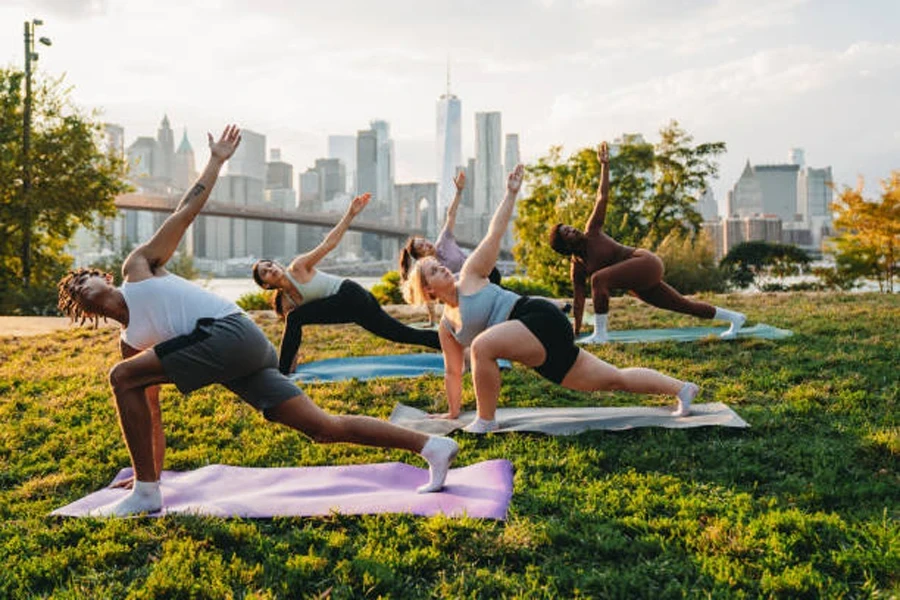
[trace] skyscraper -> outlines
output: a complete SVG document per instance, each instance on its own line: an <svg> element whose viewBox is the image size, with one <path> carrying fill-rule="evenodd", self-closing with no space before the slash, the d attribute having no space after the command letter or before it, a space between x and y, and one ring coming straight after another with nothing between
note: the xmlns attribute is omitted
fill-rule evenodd
<svg viewBox="0 0 900 600"><path fill-rule="evenodd" d="M519 138L518 134L510 133L505 136L504 157L505 155L504 170L504 175L505 175L512 171L520 161Z"/></svg>
<svg viewBox="0 0 900 600"><path fill-rule="evenodd" d="M241 143L227 163L227 174L232 175L239 175L263 181L266 179L266 136L247 129L241 129Z"/></svg>
<svg viewBox="0 0 900 600"><path fill-rule="evenodd" d="M160 153L159 170L157 176L168 182L172 180L174 172L174 157L175 153L174 142L174 134L169 121L167 115L164 116L157 133L157 139L161 154Z"/></svg>
<svg viewBox="0 0 900 600"><path fill-rule="evenodd" d="M481 226L477 228L476 235L480 237L486 232L489 221L494 209L503 197L504 190L503 181L503 166L501 122L501 112L482 112L476 114L476 141L474 207L473 217L476 223L480 220Z"/></svg>
<svg viewBox="0 0 900 600"><path fill-rule="evenodd" d="M374 194L374 202L377 216L384 218L396 218L396 211L392 200L394 180L394 155L393 142L390 137L390 127L388 122L381 120L373 120L370 125L376 136L376 188Z"/></svg>
<svg viewBox="0 0 900 600"><path fill-rule="evenodd" d="M748 159L741 175L732 190L728 209L730 213L725 217L747 217L763 213L763 202L761 186Z"/></svg>
<svg viewBox="0 0 900 600"><path fill-rule="evenodd" d="M187 137L186 128L183 133L183 137L175 154L173 169L173 185L176 190L187 190L196 177L195 155Z"/></svg>
<svg viewBox="0 0 900 600"><path fill-rule="evenodd" d="M335 158L340 160L344 166L346 177L345 191L352 195L355 194L356 182L356 170L357 160L356 137L348 135L330 135L328 138L328 158Z"/></svg>
<svg viewBox="0 0 900 600"><path fill-rule="evenodd" d="M453 180L456 174L458 167L462 166L461 135L461 100L450 92L449 69L446 93L440 96L437 102L436 137L437 161L437 214L442 215L446 213L446 209L456 192Z"/></svg>
<svg viewBox="0 0 900 600"><path fill-rule="evenodd" d="M797 221L798 204L797 200L798 192L798 174L800 167L796 164L778 164L774 165L757 165L752 168L761 187L764 214L776 215L781 218L783 222L787 223Z"/></svg>
<svg viewBox="0 0 900 600"><path fill-rule="evenodd" d="M377 194L377 148L378 144L376 132L370 129L368 130L359 130L357 134L356 143L356 193L360 195L366 193Z"/></svg>

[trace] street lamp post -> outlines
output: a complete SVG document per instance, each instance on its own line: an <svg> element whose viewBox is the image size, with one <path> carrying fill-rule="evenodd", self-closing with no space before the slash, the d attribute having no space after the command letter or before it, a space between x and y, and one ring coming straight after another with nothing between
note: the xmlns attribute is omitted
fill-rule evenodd
<svg viewBox="0 0 900 600"><path fill-rule="evenodd" d="M31 241L32 213L29 198L29 194L31 186L30 155L31 112L32 94L31 89L32 61L37 61L39 56L34 49L34 35L35 27L42 25L42 20L38 19L24 22L25 62L25 93L23 115L23 151L22 198L25 215L23 231L22 254L22 273L24 286L29 288L31 275ZM49 47L52 43L49 38L41 37L39 42Z"/></svg>

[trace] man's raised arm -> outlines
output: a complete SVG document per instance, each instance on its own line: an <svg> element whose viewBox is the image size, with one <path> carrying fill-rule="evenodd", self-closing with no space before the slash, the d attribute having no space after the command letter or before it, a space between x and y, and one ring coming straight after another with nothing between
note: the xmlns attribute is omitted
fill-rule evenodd
<svg viewBox="0 0 900 600"><path fill-rule="evenodd" d="M236 125L228 125L217 142L213 140L212 134L208 134L210 158L203 172L188 192L184 195L176 208L150 240L136 250L144 257L153 268L163 266L172 256L187 229L202 209L208 199L223 164L231 157L241 141L240 130Z"/></svg>
<svg viewBox="0 0 900 600"><path fill-rule="evenodd" d="M596 233L600 231L604 225L609 195L609 155L607 142L603 141L597 153L598 159L601 166L601 181L598 188L596 201L586 229L586 233Z"/></svg>

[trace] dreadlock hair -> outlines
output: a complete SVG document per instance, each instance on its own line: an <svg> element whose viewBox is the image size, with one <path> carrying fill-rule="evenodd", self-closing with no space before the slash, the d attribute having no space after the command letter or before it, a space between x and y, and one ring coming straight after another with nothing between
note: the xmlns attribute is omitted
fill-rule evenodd
<svg viewBox="0 0 900 600"><path fill-rule="evenodd" d="M79 325L83 325L87 321L92 323L95 328L97 327L101 316L106 322L106 317L84 309L72 294L72 286L83 276L101 276L110 283L114 282L112 274L93 268L81 267L75 270L71 270L57 283L58 293L58 309L65 315L69 317L71 322L79 321Z"/></svg>
<svg viewBox="0 0 900 600"><path fill-rule="evenodd" d="M585 243L583 239L572 241L565 240L560 233L560 229L565 225L560 223L552 227L549 236L549 243L552 249L558 253L566 256L573 255L583 255L585 248Z"/></svg>

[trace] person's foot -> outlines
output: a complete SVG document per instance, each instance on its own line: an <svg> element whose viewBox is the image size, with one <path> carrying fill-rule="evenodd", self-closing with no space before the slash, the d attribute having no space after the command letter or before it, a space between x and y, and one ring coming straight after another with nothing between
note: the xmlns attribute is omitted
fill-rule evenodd
<svg viewBox="0 0 900 600"><path fill-rule="evenodd" d="M608 334L605 332L600 333L595 333L583 338L577 340L578 344L606 344L609 340Z"/></svg>
<svg viewBox="0 0 900 600"><path fill-rule="evenodd" d="M688 416L691 412L691 404L699 392L699 388L696 384L688 382L689 383L685 383L677 395L677 403L675 411L673 413L673 417L681 417Z"/></svg>
<svg viewBox="0 0 900 600"><path fill-rule="evenodd" d="M488 420L477 417L462 430L474 434L483 434L495 431L499 428L499 422L495 419Z"/></svg>
<svg viewBox="0 0 900 600"><path fill-rule="evenodd" d="M146 513L153 513L162 509L162 496L158 482L151 482L135 481L131 494L121 501L97 508L89 512L89 516L98 517L125 516Z"/></svg>
<svg viewBox="0 0 900 600"><path fill-rule="evenodd" d="M442 489L451 464L458 454L459 446L454 440L446 437L431 436L421 450L420 454L425 458L429 465L429 482L417 488L417 493L429 493L436 492Z"/></svg>
<svg viewBox="0 0 900 600"><path fill-rule="evenodd" d="M729 320L730 322L730 328L719 335L723 339L734 339L746 320L746 316L741 313L735 313L736 316Z"/></svg>

